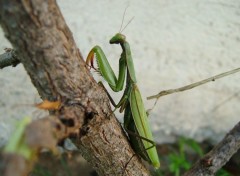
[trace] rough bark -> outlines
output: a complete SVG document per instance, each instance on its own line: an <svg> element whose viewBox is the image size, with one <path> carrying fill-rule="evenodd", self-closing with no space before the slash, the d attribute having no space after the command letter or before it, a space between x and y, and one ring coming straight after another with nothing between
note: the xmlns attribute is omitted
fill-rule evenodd
<svg viewBox="0 0 240 176"><path fill-rule="evenodd" d="M133 157L130 163L125 167L129 160L134 154L121 127L112 113L110 108L108 99L104 91L99 87L90 74L75 43L71 32L67 26L55 0L0 0L0 22L7 38L8 38L30 77L32 82L37 89L42 99L47 99L51 101L57 100L61 100L61 108L55 113L64 124L67 130L73 130L71 135L78 148L80 148L83 155L92 165L100 175L122 175L124 171L126 175L148 175L146 169L137 157Z"/></svg>
<svg viewBox="0 0 240 176"><path fill-rule="evenodd" d="M221 142L217 145L207 154L197 162L194 165L191 169L184 174L184 176L196 176L194 175L201 176L211 176L215 175L218 170L229 161L230 158L239 150L240 146L240 121L224 138Z"/></svg>

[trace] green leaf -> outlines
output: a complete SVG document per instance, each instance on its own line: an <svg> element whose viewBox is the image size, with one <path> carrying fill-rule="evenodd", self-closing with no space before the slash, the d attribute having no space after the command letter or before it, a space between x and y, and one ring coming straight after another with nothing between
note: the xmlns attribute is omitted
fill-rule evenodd
<svg viewBox="0 0 240 176"><path fill-rule="evenodd" d="M32 153L32 152L25 142L24 139L24 134L26 126L30 123L31 119L32 118L26 117L25 117L17 124L16 129L13 133L10 139L5 147L3 151L7 153L14 153L19 154L23 156L28 159L29 158L31 157Z"/></svg>

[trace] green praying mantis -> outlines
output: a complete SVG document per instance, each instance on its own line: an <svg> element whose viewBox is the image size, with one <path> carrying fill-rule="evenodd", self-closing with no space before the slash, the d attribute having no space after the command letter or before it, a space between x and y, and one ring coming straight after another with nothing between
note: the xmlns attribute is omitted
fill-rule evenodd
<svg viewBox="0 0 240 176"><path fill-rule="evenodd" d="M107 91L106 91L112 103L116 108L120 108L120 112L124 112L124 127L129 136L130 142L134 151L156 168L160 168L160 164L158 156L150 126L148 120L147 114L142 100L141 94L137 86L136 76L129 43L126 40L125 36L119 32L113 36L110 40L110 44L120 44L122 51L121 56L119 60L119 74L117 78L102 49L98 46L93 47L88 56L86 62L90 67L98 71L102 77L106 80L112 90L116 92L123 90L124 83L126 78L126 86L123 95L118 104L115 104L110 96ZM202 85L215 80L235 73L240 71L240 68L239 68L223 73L222 73L209 78L177 89L173 89L162 91L156 95L151 96L146 99L156 99L154 106L156 105L158 99L162 96L191 89L198 86ZM94 66L94 56L96 56L96 59L98 66L97 70Z"/></svg>
<svg viewBox="0 0 240 176"><path fill-rule="evenodd" d="M116 92L123 90L123 86L126 78L126 86L123 95L118 104L116 104L110 99L115 108L120 108L120 112L125 110L124 115L124 127L128 134L132 147L136 153L140 155L143 159L147 161L156 168L160 168L160 163L155 145L153 141L154 141L147 115L140 92L136 83L137 81L136 79L134 66L129 43L126 40L125 36L119 32L113 36L110 40L110 44L120 44L122 51L121 56L119 60L119 72L118 79L115 75L114 72L109 63L102 49L98 46L93 47L87 57L86 64L93 68L97 70L106 81L109 85L112 90ZM94 56L96 56L96 60L98 65L98 70L94 66Z"/></svg>

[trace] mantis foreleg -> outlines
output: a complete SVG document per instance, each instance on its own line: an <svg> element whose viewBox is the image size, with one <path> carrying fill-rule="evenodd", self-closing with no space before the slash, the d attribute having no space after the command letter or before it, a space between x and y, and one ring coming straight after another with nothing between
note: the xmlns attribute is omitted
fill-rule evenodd
<svg viewBox="0 0 240 176"><path fill-rule="evenodd" d="M121 58L119 60L119 71L118 80L115 75L115 74L110 65L104 53L100 47L99 46L95 46L90 52L88 55L86 62L89 66L89 63L91 63L91 67L95 68L94 67L93 61L94 59L94 55L96 55L96 59L98 67L98 70L103 78L107 81L112 90L116 92L121 91L123 88L125 78L126 70L126 64L125 60L121 55Z"/></svg>

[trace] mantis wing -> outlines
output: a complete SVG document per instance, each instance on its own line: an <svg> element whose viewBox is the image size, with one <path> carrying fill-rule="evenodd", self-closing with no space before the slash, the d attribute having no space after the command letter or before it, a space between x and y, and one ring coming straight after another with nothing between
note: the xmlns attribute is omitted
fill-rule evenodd
<svg viewBox="0 0 240 176"><path fill-rule="evenodd" d="M148 119L140 93L136 84L134 84L132 90L130 94L130 100L129 98L132 114L138 133L140 136L149 140L154 141L153 138L150 126L148 120ZM152 147L152 143L149 142L143 139L142 139L145 149L147 149L148 156L152 163L155 168L159 168L160 166L160 164L158 156L156 149L156 147Z"/></svg>

